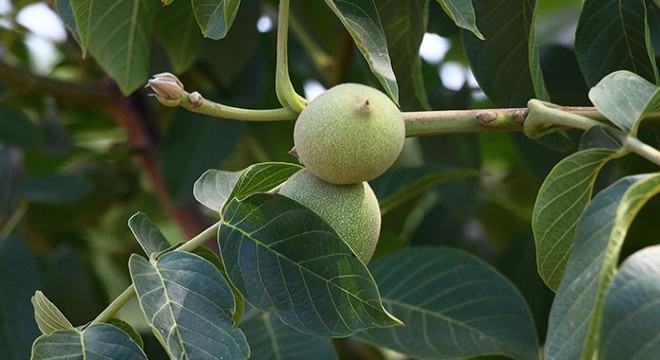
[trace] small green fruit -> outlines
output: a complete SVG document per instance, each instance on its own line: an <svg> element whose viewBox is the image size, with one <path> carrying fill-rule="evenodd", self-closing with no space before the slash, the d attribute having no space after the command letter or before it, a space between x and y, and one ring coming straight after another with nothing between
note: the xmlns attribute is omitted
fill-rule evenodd
<svg viewBox="0 0 660 360"><path fill-rule="evenodd" d="M395 104L383 93L375 89L360 84L341 84L328 90L316 98L300 113L294 128L294 139L295 149L302 164L320 178L334 184L356 184L378 177L391 166L401 152L405 137L405 125L401 113Z"/></svg>
<svg viewBox="0 0 660 360"><path fill-rule="evenodd" d="M380 233L381 217L378 201L373 191L366 182L350 185L334 185L321 180L305 168L295 174L285 182L279 193L300 203L315 212L329 224L341 237L365 264L369 262L375 250Z"/></svg>

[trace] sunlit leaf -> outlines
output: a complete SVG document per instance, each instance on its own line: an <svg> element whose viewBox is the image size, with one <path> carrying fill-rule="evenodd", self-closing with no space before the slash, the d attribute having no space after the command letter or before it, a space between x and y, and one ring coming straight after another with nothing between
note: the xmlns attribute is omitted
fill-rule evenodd
<svg viewBox="0 0 660 360"><path fill-rule="evenodd" d="M161 232L156 226L148 217L146 214L139 212L129 218L128 225L138 242L145 252L148 257L158 253L170 247L170 244Z"/></svg>
<svg viewBox="0 0 660 360"><path fill-rule="evenodd" d="M47 335L59 330L74 330L73 326L65 316L61 312L41 291L37 291L31 300L34 310L36 322L42 334Z"/></svg>

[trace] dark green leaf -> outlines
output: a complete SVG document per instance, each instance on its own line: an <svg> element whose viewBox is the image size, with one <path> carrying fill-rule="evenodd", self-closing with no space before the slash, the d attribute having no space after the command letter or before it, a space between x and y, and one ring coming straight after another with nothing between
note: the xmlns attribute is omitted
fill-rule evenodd
<svg viewBox="0 0 660 360"><path fill-rule="evenodd" d="M148 359L141 348L125 332L109 324L94 324L83 330L60 330L50 334L41 336L34 342L31 360L81 359Z"/></svg>
<svg viewBox="0 0 660 360"><path fill-rule="evenodd" d="M546 87L543 74L540 63L539 54L539 47L537 37L537 30L536 30L539 7L542 0L536 0L534 6L532 18L530 25L528 43L529 61L530 73L535 94L535 98L546 101L550 101L550 97Z"/></svg>
<svg viewBox="0 0 660 360"><path fill-rule="evenodd" d="M479 28L485 36L485 41L480 40L464 32L462 37L466 53L473 72L481 87L489 98L499 105L504 106L524 106L530 98L534 97L534 87L530 70L529 39L531 24L531 16L534 4L532 0L511 1L474 0Z"/></svg>
<svg viewBox="0 0 660 360"><path fill-rule="evenodd" d="M660 246L656 245L642 250L629 257L623 264L606 293L603 308L603 317L601 326L599 342L599 358L607 360L626 359L654 359L660 357L660 338L658 334L658 321L660 310Z"/></svg>
<svg viewBox="0 0 660 360"><path fill-rule="evenodd" d="M438 166L424 166L426 167L408 168L394 168L389 170L385 173L372 181L370 183L379 201L382 214L386 213L392 209L442 183L479 175L476 170L466 169L460 169Z"/></svg>
<svg viewBox="0 0 660 360"><path fill-rule="evenodd" d="M133 341L141 348L144 348L144 342L141 336L131 325L124 321L118 318L114 317L105 322L105 323L109 324L118 328L128 334Z"/></svg>
<svg viewBox="0 0 660 360"><path fill-rule="evenodd" d="M162 233L148 217L145 213L138 212L131 217L128 222L128 225L138 242L145 252L148 257L151 257L170 247L170 244Z"/></svg>
<svg viewBox="0 0 660 360"><path fill-rule="evenodd" d="M598 110L623 131L635 136L639 125L642 119L650 113L660 110L660 89L639 76L628 71L617 71L605 77L594 87L589 91L589 97Z"/></svg>
<svg viewBox="0 0 660 360"><path fill-rule="evenodd" d="M255 164L239 172L232 172L217 170L209 170L198 179L194 186L193 192L196 199L202 204L214 211L221 211L225 206L228 201L234 198L242 199L250 195L271 190L285 181L302 167L298 165L289 163L269 162Z"/></svg>
<svg viewBox="0 0 660 360"><path fill-rule="evenodd" d="M53 303L40 291L36 291L35 295L30 299L34 308L35 320L42 334L47 335L59 330L74 330L73 326L69 321Z"/></svg>
<svg viewBox="0 0 660 360"><path fill-rule="evenodd" d="M563 359L592 358L597 350L604 294L614 275L622 245L629 227L642 206L652 197L660 191L660 172L623 178L598 194L580 218L575 234L574 244L564 277L554 300L549 321L549 329L545 347L546 359Z"/></svg>
<svg viewBox="0 0 660 360"><path fill-rule="evenodd" d="M534 208L532 219L532 226L536 243L538 272L546 284L554 291L558 290L573 244L573 236L580 216L589 203L597 175L607 162L623 155L611 149L596 148L584 150L567 157L557 164L546 178L539 191Z"/></svg>
<svg viewBox="0 0 660 360"><path fill-rule="evenodd" d="M23 191L23 195L26 200L38 202L57 203L62 203L76 201L86 196L91 191L92 186L88 180L80 175L68 174L48 174L29 179L25 185Z"/></svg>
<svg viewBox="0 0 660 360"><path fill-rule="evenodd" d="M453 359L498 354L526 360L539 358L538 343L532 317L525 301L515 287L494 269L471 255L454 249L419 247L405 250L377 260L370 266L383 293L383 302L390 311L404 320L406 327L387 329L372 329L356 334L359 339L381 346L387 347L416 358Z"/></svg>
<svg viewBox="0 0 660 360"><path fill-rule="evenodd" d="M197 30L194 14L191 5L189 1L181 0L183 1L177 1L161 10L156 19L155 24L155 33L157 38L163 45L172 65L174 72L179 73L184 72L190 68L201 53L201 48L202 40Z"/></svg>
<svg viewBox="0 0 660 360"><path fill-rule="evenodd" d="M305 333L320 336L346 336L367 328L400 325L399 321L383 308L376 284L365 266L329 225L313 212L294 201L279 195L255 194L241 201L235 198L225 207L224 222L218 234L218 241L229 279L243 295L247 302L261 311L273 312L285 323Z"/></svg>
<svg viewBox="0 0 660 360"><path fill-rule="evenodd" d="M249 349L245 337L241 331L233 328L232 316L235 310L235 302L229 285L215 266L199 256L189 253L176 251L165 254L156 260L149 260L134 254L129 261L129 267L140 305L156 336L172 358L247 359L249 355Z"/></svg>
<svg viewBox="0 0 660 360"><path fill-rule="evenodd" d="M242 323L240 327L245 333L251 348L251 355L253 359L266 360L307 360L311 359L318 360L337 360L337 355L330 339L311 336L300 332L290 327L283 323L274 315L267 313L258 313Z"/></svg>
<svg viewBox="0 0 660 360"><path fill-rule="evenodd" d="M599 148L603 149L618 150L622 147L620 140L625 136L619 129L604 125L602 126L594 126L585 132L584 133L580 140L579 150Z"/></svg>
<svg viewBox="0 0 660 360"><path fill-rule="evenodd" d="M35 149L41 139L41 135L37 127L27 117L23 112L11 107L4 106L0 106L0 118L2 119L0 122L0 145L12 145L27 150Z"/></svg>
<svg viewBox="0 0 660 360"><path fill-rule="evenodd" d="M484 36L479 31L476 24L476 19L474 9L471 0L436 0L442 7L447 15L454 21L456 25L473 33L478 39L484 40Z"/></svg>
<svg viewBox="0 0 660 360"><path fill-rule="evenodd" d="M86 53L87 47L98 63L116 82L123 94L129 94L138 88L144 85L149 76L150 36L152 19L158 9L158 2L149 0L70 0L76 22L82 50Z"/></svg>
<svg viewBox="0 0 660 360"><path fill-rule="evenodd" d="M241 0L192 0L195 17L204 36L216 40L224 38L227 34L237 14Z"/></svg>
<svg viewBox="0 0 660 360"><path fill-rule="evenodd" d="M576 32L575 45L575 52L583 74L589 86L593 86L609 73L618 70L629 70L652 82L658 82L658 74L651 44L644 0L585 0Z"/></svg>
<svg viewBox="0 0 660 360"><path fill-rule="evenodd" d="M399 91L396 78L393 70L387 45L387 41L374 0L324 0L333 11L346 28L352 37L356 45L368 63L373 73L378 79L388 95L398 104L399 100Z"/></svg>

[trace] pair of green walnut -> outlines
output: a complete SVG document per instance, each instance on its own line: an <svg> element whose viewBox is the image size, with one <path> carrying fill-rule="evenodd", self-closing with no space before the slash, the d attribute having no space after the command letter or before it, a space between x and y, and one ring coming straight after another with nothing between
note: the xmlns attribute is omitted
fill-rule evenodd
<svg viewBox="0 0 660 360"><path fill-rule="evenodd" d="M386 95L375 89L360 84L342 84L329 89L311 102L300 114L295 124L294 135L295 150L305 169L295 174L282 186L280 193L304 205L315 212L331 225L364 263L368 263L374 253L380 232L381 216L378 201L373 191L366 181L379 176L391 166L401 152L405 137L405 126L400 110Z"/></svg>

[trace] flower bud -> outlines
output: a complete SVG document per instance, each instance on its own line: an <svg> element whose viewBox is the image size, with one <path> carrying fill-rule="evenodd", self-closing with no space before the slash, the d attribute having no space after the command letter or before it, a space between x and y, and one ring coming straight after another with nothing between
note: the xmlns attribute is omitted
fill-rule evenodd
<svg viewBox="0 0 660 360"><path fill-rule="evenodd" d="M150 95L155 97L160 103L166 106L174 107L179 105L182 96L186 95L183 85L177 77L170 73L155 74L152 79L150 79L145 87L151 87L155 93Z"/></svg>

